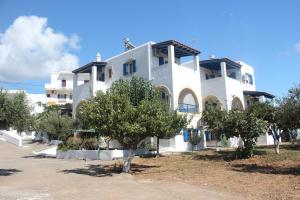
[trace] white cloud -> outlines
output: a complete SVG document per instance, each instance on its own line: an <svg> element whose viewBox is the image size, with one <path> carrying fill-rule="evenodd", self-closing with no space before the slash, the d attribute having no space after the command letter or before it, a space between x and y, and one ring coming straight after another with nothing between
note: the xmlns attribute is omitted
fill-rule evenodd
<svg viewBox="0 0 300 200"><path fill-rule="evenodd" d="M296 46L294 46L296 51L300 53L300 40L294 45Z"/></svg>
<svg viewBox="0 0 300 200"><path fill-rule="evenodd" d="M73 35L68 37L61 33L57 33L47 25L47 18L45 18L34 16L20 16L13 23L4 33L0 33L0 80L13 81L28 79L37 79L50 78L50 71L71 70L78 67L78 57L70 52L71 50L80 48L78 44L79 39L77 35Z"/></svg>

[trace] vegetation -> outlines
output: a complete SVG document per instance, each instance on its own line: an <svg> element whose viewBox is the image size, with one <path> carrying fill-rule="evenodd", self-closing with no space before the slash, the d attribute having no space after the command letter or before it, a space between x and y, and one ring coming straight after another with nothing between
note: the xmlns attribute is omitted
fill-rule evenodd
<svg viewBox="0 0 300 200"><path fill-rule="evenodd" d="M2 89L0 89L0 121L8 127L12 127L14 129L19 133L23 132L23 131L27 132L33 130L34 124L34 119L31 115L31 111L32 109L29 105L29 103L25 93L23 92L12 94L8 94Z"/></svg>
<svg viewBox="0 0 300 200"><path fill-rule="evenodd" d="M216 148L219 140L221 139L221 135L223 130L223 123L225 118L226 112L221 110L221 108L217 106L206 106L205 110L203 112L202 119L203 121L206 125L211 134L214 134L216 138Z"/></svg>
<svg viewBox="0 0 300 200"><path fill-rule="evenodd" d="M195 146L199 144L202 138L202 135L197 132L192 132L189 138L189 142L192 146L192 151L194 151Z"/></svg>
<svg viewBox="0 0 300 200"><path fill-rule="evenodd" d="M278 110L278 116L277 118L279 126L283 133L289 134L293 142L294 142L297 136L297 130L300 129L300 85L298 85L293 87L288 91L288 95L285 97L279 100L278 105L279 103Z"/></svg>
<svg viewBox="0 0 300 200"><path fill-rule="evenodd" d="M237 150L240 151L241 149L241 157L248 158L252 156L253 156L253 152L254 146L259 135L265 132L266 130L266 125L267 125L265 121L256 117L256 116L247 110L245 111L231 110L226 114L225 119L223 125L223 132L227 138L234 137L240 137L243 142L244 146Z"/></svg>
<svg viewBox="0 0 300 200"><path fill-rule="evenodd" d="M134 153L141 141L147 137L156 136L160 138L170 137L175 134L186 125L186 117L179 115L176 111L172 112L161 101L159 92L149 81L133 76L130 81L124 80L115 81L106 93L97 93L96 97L93 98L88 101L81 104L77 111L77 119L83 127L93 129L98 132L103 136L119 141L122 147L128 150L128 154L124 158L124 164L123 171L127 173L130 169L130 164L133 158Z"/></svg>
<svg viewBox="0 0 300 200"><path fill-rule="evenodd" d="M72 134L72 130L74 126L74 124L73 120L70 116L66 114L62 114L62 112L59 107L55 106L47 106L49 107L45 107L45 109L43 113L39 114L36 120L36 126L35 130L38 132L48 133L46 134L48 135L50 140L57 139L61 140L65 140Z"/></svg>

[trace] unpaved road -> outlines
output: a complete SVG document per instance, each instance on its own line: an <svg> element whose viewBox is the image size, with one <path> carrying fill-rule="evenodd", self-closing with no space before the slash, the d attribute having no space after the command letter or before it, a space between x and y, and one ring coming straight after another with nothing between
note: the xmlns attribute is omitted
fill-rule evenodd
<svg viewBox="0 0 300 200"><path fill-rule="evenodd" d="M17 147L6 142L0 141L0 200L10 200L14 199L23 200L58 200L63 199L82 200L103 199L107 200L114 199L149 199L153 200L166 199L179 200L188 199L244 199L237 194L223 193L219 193L217 187L215 191L204 189L197 186L182 183L145 180L138 180L129 174L95 174L94 171L89 171L89 166L95 166L101 164L109 164L108 162L73 160L62 160L51 158L40 158L32 156L31 152L44 147L43 145L31 144L26 147Z"/></svg>

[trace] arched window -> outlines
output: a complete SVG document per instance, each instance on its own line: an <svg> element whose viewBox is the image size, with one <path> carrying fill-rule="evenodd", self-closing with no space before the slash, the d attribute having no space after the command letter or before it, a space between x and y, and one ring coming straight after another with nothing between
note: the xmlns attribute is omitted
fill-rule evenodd
<svg viewBox="0 0 300 200"><path fill-rule="evenodd" d="M178 102L178 110L181 112L194 113L198 112L198 101L196 96L194 92L191 90L187 88L185 89L184 89L180 92Z"/></svg>

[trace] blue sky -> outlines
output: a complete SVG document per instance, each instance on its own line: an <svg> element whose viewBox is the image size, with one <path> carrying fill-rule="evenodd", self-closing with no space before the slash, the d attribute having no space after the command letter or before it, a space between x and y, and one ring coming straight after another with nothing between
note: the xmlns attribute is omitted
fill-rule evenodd
<svg viewBox="0 0 300 200"><path fill-rule="evenodd" d="M77 57L80 66L94 59L96 52L100 52L103 59L113 56L123 51L123 45L122 41L124 37L129 37L134 44L138 45L151 40L157 42L171 39L175 39L201 50L200 59L207 59L212 53L218 57L226 57L236 60L242 60L255 68L257 90L267 91L278 96L286 94L287 90L295 84L299 84L300 66L300 1L295 0L284 1L258 0L254 1L226 0L211 0L207 1L193 0L178 1L172 0L159 0L97 1L88 0L84 1L60 1L56 0L42 1L34 0L30 1L0 0L0 34L4 34L19 16L34 16L47 18L47 25L56 33L62 34L69 38L75 36L80 39L76 42L76 48L71 48L71 42L64 46L64 51ZM11 77L7 80L0 82L0 87L20 89L26 89L30 92L43 92L43 84L49 80L50 76L45 76L30 78ZM23 71L22 66L18 66L18 70ZM17 32L22 35L22 30ZM0 74L4 69L0 68ZM19 82L14 84L10 82Z"/></svg>

